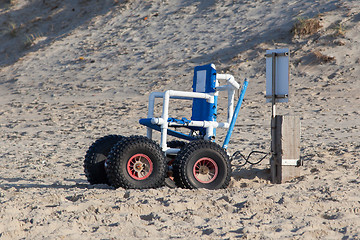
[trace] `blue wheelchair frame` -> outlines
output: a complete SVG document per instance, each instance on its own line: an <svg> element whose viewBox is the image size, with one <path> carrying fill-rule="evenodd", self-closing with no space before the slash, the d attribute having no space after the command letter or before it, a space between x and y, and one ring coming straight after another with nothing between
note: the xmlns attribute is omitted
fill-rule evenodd
<svg viewBox="0 0 360 240"><path fill-rule="evenodd" d="M238 102L234 111L234 99L235 91L239 89L240 85L235 81L233 76L229 74L217 74L214 64L195 67L193 81L193 92L168 90L164 92L154 92L150 94L148 114L147 118L140 119L139 123L147 127L147 137L152 139L152 130L156 130L161 132L161 141L160 146L166 154L175 154L181 149L167 147L167 134L181 139L192 141L190 140L202 139L214 141L216 134L216 128L229 128L222 147L227 150L230 139L248 84L246 78L243 84ZM170 99L193 100L191 120L185 118L179 119L169 117L169 105ZM217 122L217 113L218 91L228 91L228 115L227 122ZM154 106L156 98L163 98L163 108L161 117L154 117ZM186 134L169 128L170 127L182 127L190 130L190 134ZM218 80L226 80L228 84L220 86Z"/></svg>

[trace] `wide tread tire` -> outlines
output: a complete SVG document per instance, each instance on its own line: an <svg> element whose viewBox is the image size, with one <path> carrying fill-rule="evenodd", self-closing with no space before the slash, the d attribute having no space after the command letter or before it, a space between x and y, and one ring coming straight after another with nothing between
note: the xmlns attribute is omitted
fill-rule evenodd
<svg viewBox="0 0 360 240"><path fill-rule="evenodd" d="M119 141L123 139L123 136L117 135L109 135L101 138L95 141L90 147L87 152L85 156L84 165L84 169L86 177L90 184L109 184L106 176L105 166L105 161L113 146Z"/></svg>
<svg viewBox="0 0 360 240"><path fill-rule="evenodd" d="M121 187L127 189L144 189L162 187L164 183L166 172L166 163L164 154L158 144L146 137L140 136L132 136L127 138L126 138L116 144L111 151L106 162L106 172L110 185L116 188ZM145 161L147 163L151 162L151 170L147 171L146 176L136 176L136 172L130 171L136 169L135 165L139 162L138 158ZM130 164L134 161L134 165ZM144 169L148 169L144 167Z"/></svg>
<svg viewBox="0 0 360 240"><path fill-rule="evenodd" d="M217 144L213 142L202 140L195 140L197 141L192 141L185 145L178 154L174 166L174 180L177 186L182 188L193 189L201 188L212 189L224 189L229 185L231 176L231 166L229 158L224 149ZM196 166L198 166L202 159L214 167L214 172L217 172L207 181L199 180L195 173Z"/></svg>

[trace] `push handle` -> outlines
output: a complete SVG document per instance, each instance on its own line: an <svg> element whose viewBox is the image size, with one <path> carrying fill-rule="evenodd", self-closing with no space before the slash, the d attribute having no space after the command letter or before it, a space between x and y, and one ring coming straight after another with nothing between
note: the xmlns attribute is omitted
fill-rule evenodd
<svg viewBox="0 0 360 240"><path fill-rule="evenodd" d="M239 99L235 108L234 114L233 114L231 122L225 139L222 147L225 149L227 149L233 130L236 121L238 116L239 111L241 107L242 102L244 98L245 94L248 84L248 80L245 78L241 91Z"/></svg>
<svg viewBox="0 0 360 240"><path fill-rule="evenodd" d="M236 89L239 89L240 87L239 83L237 83L232 75L228 74L217 74L216 77L218 80L227 80L228 84L232 87Z"/></svg>

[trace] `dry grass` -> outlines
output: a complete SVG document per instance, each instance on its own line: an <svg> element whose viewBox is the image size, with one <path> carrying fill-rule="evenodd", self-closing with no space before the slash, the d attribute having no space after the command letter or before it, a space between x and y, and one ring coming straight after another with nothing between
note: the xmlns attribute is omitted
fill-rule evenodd
<svg viewBox="0 0 360 240"><path fill-rule="evenodd" d="M334 29L335 31L334 36L337 37L345 37L345 33L346 31L345 26L341 23L339 23L335 25Z"/></svg>
<svg viewBox="0 0 360 240"><path fill-rule="evenodd" d="M7 25L6 30L8 34L12 37L15 37L17 34L18 30L17 25L13 22L9 22Z"/></svg>
<svg viewBox="0 0 360 240"><path fill-rule="evenodd" d="M291 30L294 36L302 36L311 35L317 32L322 26L320 23L320 22L319 18L311 18L309 19L299 18Z"/></svg>
<svg viewBox="0 0 360 240"><path fill-rule="evenodd" d="M24 47L25 48L29 48L33 45L37 38L39 38L42 36L39 34L29 34L25 36L25 39L23 43Z"/></svg>
<svg viewBox="0 0 360 240"><path fill-rule="evenodd" d="M313 53L317 60L318 61L322 63L326 63L330 62L335 61L335 57L331 56L328 56L323 54L319 51L313 51Z"/></svg>

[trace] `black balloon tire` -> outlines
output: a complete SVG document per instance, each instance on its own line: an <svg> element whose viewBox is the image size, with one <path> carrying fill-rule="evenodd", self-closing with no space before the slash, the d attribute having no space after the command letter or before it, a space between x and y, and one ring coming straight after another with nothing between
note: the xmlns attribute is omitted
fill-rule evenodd
<svg viewBox="0 0 360 240"><path fill-rule="evenodd" d="M107 159L105 166L106 172L110 185L116 188L121 187L127 189L140 189L157 188L163 186L166 173L166 163L164 154L158 144L146 137L140 136L132 136L123 139L116 144L111 151ZM145 156L148 162L152 164L152 170L148 172L146 176L136 179L136 177L129 167L131 165L130 161L138 155Z"/></svg>
<svg viewBox="0 0 360 240"><path fill-rule="evenodd" d="M177 186L182 188L193 189L201 188L212 189L224 189L229 185L231 177L231 164L228 156L224 149L216 143L204 140L196 140L190 142L184 146L178 154L175 162L173 171L174 175L174 180ZM199 181L195 176L194 172L195 166L199 161L201 159L209 159L208 161L216 167L216 175L208 183Z"/></svg>
<svg viewBox="0 0 360 240"><path fill-rule="evenodd" d="M85 156L84 164L84 168L85 174L87 179L90 184L108 184L105 168L105 161L108 155L115 144L124 138L123 136L119 135L109 135L101 138L95 141L89 148Z"/></svg>

